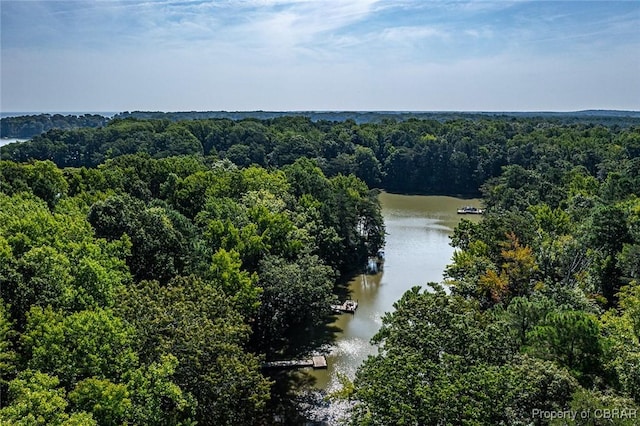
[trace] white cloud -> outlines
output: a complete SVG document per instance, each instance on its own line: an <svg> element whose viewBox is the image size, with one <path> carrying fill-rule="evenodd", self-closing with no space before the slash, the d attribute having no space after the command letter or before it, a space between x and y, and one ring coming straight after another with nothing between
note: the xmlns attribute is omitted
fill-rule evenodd
<svg viewBox="0 0 640 426"><path fill-rule="evenodd" d="M427 38L449 38L450 34L449 33L438 28L426 26L400 26L396 27L386 28L381 34L382 39L398 43L404 43Z"/></svg>
<svg viewBox="0 0 640 426"><path fill-rule="evenodd" d="M300 2L286 3L286 8L269 8L247 11L246 21L233 30L244 38L272 45L290 47L302 46L313 43L323 44L323 37L332 36L336 32L364 19L374 12L377 1L369 0L363 0L352 2Z"/></svg>
<svg viewBox="0 0 640 426"><path fill-rule="evenodd" d="M487 26L482 26L484 27L465 29L463 33L468 36L475 39L490 39L494 37L495 33L492 28Z"/></svg>
<svg viewBox="0 0 640 426"><path fill-rule="evenodd" d="M607 108L639 109L640 75L638 16L628 13L592 14L580 19L564 16L547 3L493 3L485 5L433 2L249 0L243 1L54 2L25 5L14 3L2 10L2 110L265 109L482 109L497 110ZM535 17L527 7L537 7L545 12Z"/></svg>

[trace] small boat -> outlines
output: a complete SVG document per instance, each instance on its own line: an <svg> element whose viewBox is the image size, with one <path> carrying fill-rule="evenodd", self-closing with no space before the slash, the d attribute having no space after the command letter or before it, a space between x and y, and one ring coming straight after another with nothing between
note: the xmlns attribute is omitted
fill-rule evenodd
<svg viewBox="0 0 640 426"><path fill-rule="evenodd" d="M457 210L457 214L483 214L485 210L474 207L469 206L465 206Z"/></svg>
<svg viewBox="0 0 640 426"><path fill-rule="evenodd" d="M385 259L385 254L384 250L380 249L378 251L375 259L377 268L380 272L382 270L384 265Z"/></svg>

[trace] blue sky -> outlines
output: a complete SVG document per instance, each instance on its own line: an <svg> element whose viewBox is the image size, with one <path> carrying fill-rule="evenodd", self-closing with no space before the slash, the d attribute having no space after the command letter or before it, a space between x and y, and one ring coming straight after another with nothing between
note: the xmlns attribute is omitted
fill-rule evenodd
<svg viewBox="0 0 640 426"><path fill-rule="evenodd" d="M387 1L220 0L212 1L1 1L1 111L249 110L377 110L564 111L586 109L640 109L640 1L475 1L471 2L409 0Z"/></svg>

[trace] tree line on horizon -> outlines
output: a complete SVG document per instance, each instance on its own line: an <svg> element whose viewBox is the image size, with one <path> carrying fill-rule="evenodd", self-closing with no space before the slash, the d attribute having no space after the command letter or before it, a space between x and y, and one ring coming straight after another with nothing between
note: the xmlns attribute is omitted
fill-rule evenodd
<svg viewBox="0 0 640 426"><path fill-rule="evenodd" d="M182 111L176 112L140 111L109 113L66 114L58 113L20 114L8 114L0 119L0 138L16 138L29 139L45 131L53 129L89 128L102 127L112 119L125 119L130 118L178 121L212 119L228 119L236 121L247 119L266 120L290 116L305 117L315 122L322 121L340 122L351 120L358 124L373 123L380 123L384 121L406 121L411 119L426 120L434 120L442 122L460 119L469 120L488 119L507 119L516 118L541 119L558 124L573 124L588 123L609 126L619 126L626 127L640 123L640 111L608 110L583 110L571 112L506 112L438 111Z"/></svg>
<svg viewBox="0 0 640 426"><path fill-rule="evenodd" d="M480 188L487 180L499 176L504 166L519 165L527 169L541 167L553 159L564 163L566 167L582 165L592 174L602 173L596 167L609 161L611 145L619 146L628 157L635 157L640 151L636 127L613 125L608 127L591 123L565 124L538 118L487 118L445 121L410 119L406 121L386 120L380 123L358 124L354 121L316 121L301 116L275 118L266 120L250 119L235 121L228 119L185 120L179 121L129 118L111 120L105 127L66 130L54 129L34 137L31 141L0 147L0 158L22 162L32 159L49 159L61 167L95 167L110 159L126 154L145 153L154 158L187 155L227 159L242 168L253 164L268 168L280 168L302 157L315 160L326 176L355 174L369 186L403 193L480 195Z"/></svg>
<svg viewBox="0 0 640 426"><path fill-rule="evenodd" d="M105 126L111 119L99 114L66 115L60 114L33 114L7 117L0 118L0 137L5 138L28 139L53 129L97 128Z"/></svg>

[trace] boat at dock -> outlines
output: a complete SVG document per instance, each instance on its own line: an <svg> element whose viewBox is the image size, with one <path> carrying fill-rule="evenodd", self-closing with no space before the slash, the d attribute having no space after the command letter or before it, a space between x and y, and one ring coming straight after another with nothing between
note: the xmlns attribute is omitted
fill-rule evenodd
<svg viewBox="0 0 640 426"><path fill-rule="evenodd" d="M358 306L358 302L353 300L346 300L343 304L339 305L332 305L331 307L335 312L344 313L352 313L352 315L356 311Z"/></svg>
<svg viewBox="0 0 640 426"><path fill-rule="evenodd" d="M467 206L460 208L457 210L457 214L483 214L485 210L470 206Z"/></svg>

